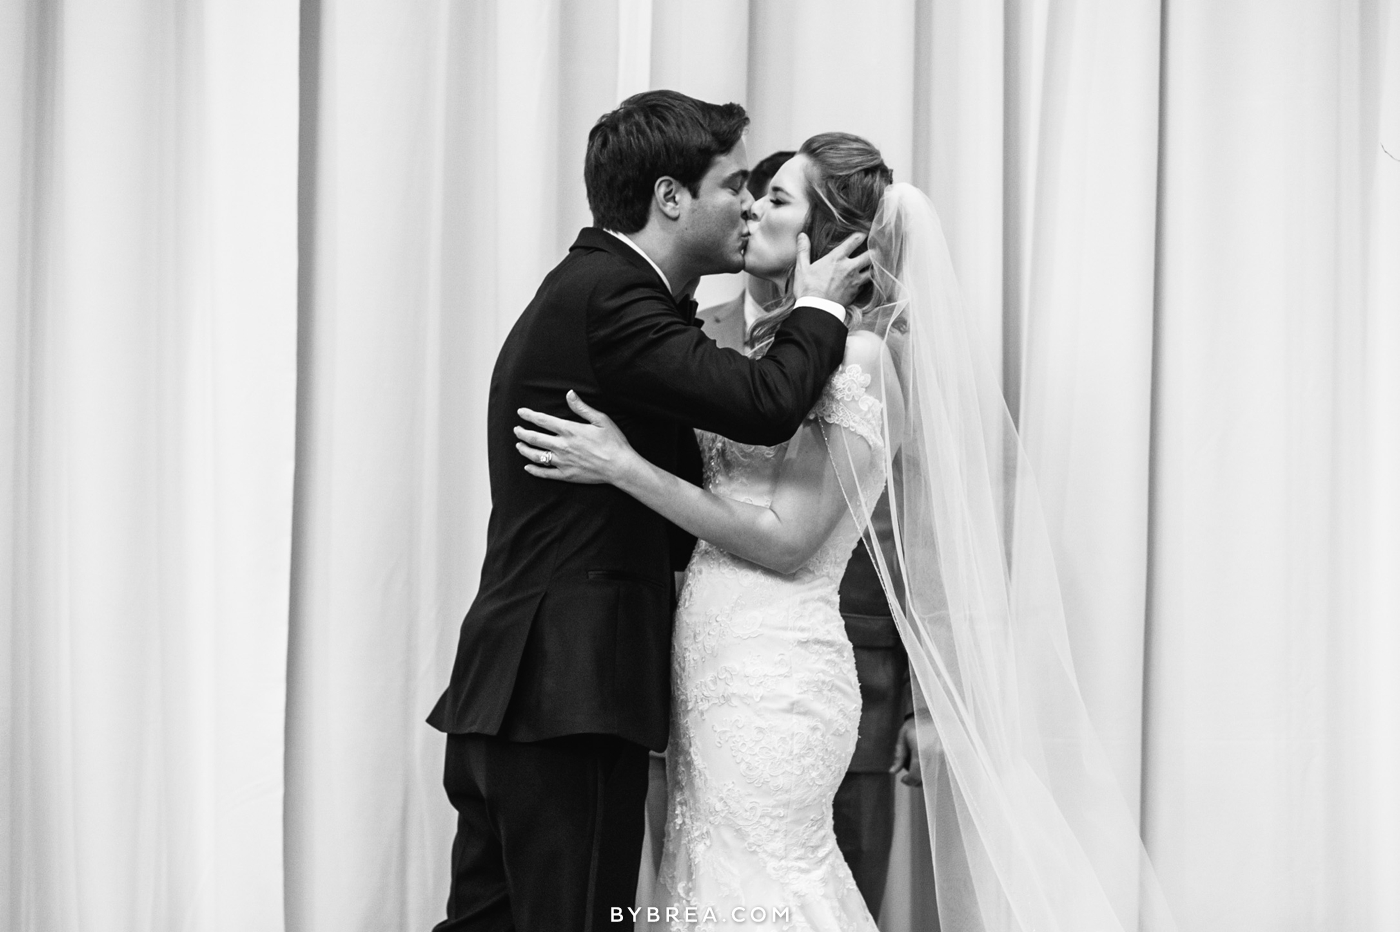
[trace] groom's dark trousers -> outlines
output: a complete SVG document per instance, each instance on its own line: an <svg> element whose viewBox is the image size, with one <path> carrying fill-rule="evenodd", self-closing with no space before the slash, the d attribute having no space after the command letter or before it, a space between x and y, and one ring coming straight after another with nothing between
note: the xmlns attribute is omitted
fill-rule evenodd
<svg viewBox="0 0 1400 932"><path fill-rule="evenodd" d="M834 316L815 308L796 306L761 360L717 347L694 323L694 302L679 307L645 257L611 233L591 227L582 231L566 257L547 277L504 341L491 377L486 437L492 504L479 591L463 622L451 681L428 720L448 737L444 785L459 815L447 916L437 930L512 930L534 932L629 928L640 854L648 749L664 750L668 735L674 570L684 567L694 540L611 486L571 484L530 477L513 444L520 406L573 419L564 398L569 388L612 417L640 455L662 468L699 483L702 466L692 427L750 443L775 446L793 436L843 354L846 329Z"/></svg>

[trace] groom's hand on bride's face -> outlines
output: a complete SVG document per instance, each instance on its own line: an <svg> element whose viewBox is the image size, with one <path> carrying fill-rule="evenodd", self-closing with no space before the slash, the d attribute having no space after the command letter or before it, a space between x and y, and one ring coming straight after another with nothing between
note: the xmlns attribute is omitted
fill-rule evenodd
<svg viewBox="0 0 1400 932"><path fill-rule="evenodd" d="M872 259L869 250L852 258L851 253L866 239L865 234L853 233L824 256L814 262L810 261L810 241L805 233L799 233L793 292L798 298L813 297L834 301L848 307L863 286L870 280Z"/></svg>

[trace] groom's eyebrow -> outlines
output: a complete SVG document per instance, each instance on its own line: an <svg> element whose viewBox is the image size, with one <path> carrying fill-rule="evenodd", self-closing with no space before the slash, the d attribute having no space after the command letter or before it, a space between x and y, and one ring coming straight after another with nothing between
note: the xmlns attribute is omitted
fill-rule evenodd
<svg viewBox="0 0 1400 932"><path fill-rule="evenodd" d="M733 185L742 186L746 183L750 173L748 169L736 170L726 177L724 184L728 187Z"/></svg>

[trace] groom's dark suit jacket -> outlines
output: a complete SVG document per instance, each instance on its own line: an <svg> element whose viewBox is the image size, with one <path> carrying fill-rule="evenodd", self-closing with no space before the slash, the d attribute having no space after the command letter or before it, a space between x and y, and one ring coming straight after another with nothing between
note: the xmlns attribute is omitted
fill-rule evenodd
<svg viewBox="0 0 1400 932"><path fill-rule="evenodd" d="M680 309L644 256L603 229L583 229L567 256L546 278L501 348L490 382L487 440L492 507L479 591L464 620L450 684L427 720L442 732L487 734L524 742L575 734L611 734L659 751L667 744L674 571L687 561L693 541L645 507L610 486L572 484L530 477L514 445L519 406L575 419L563 397L570 388L614 419L640 454L658 466L698 483L701 465L692 426L748 443L774 445L792 437L842 357L847 329L833 316L819 309L796 307L761 360L718 347L693 323L694 304Z"/></svg>

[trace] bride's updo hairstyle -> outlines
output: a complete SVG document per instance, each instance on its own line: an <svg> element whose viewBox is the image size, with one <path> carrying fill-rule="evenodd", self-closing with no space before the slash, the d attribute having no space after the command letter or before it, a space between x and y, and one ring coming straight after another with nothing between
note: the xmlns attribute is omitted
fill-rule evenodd
<svg viewBox="0 0 1400 932"><path fill-rule="evenodd" d="M810 160L808 175L810 211L805 230L811 242L811 259L815 260L825 255L852 234L869 232L880 205L885 188L893 182L893 173L884 162L878 149L861 137L845 133L834 132L816 135L805 141L798 151ZM862 306L870 300L871 290L868 285L857 297L852 306ZM868 244L864 243L852 253L857 255L864 251Z"/></svg>
<svg viewBox="0 0 1400 932"><path fill-rule="evenodd" d="M814 261L828 253L853 233L869 233L886 189L893 181L893 174L876 147L863 138L849 133L831 132L812 136L801 145L799 152L810 160L807 175L809 214L804 230L810 241L810 258ZM755 327L754 343L762 343L774 333L797 297L791 294L792 281L790 276L785 295L779 306L783 311L763 320ZM870 308L876 297L873 282L862 288L851 305L848 323L853 329L859 324L862 310ZM863 242L852 254L858 255L868 247Z"/></svg>

